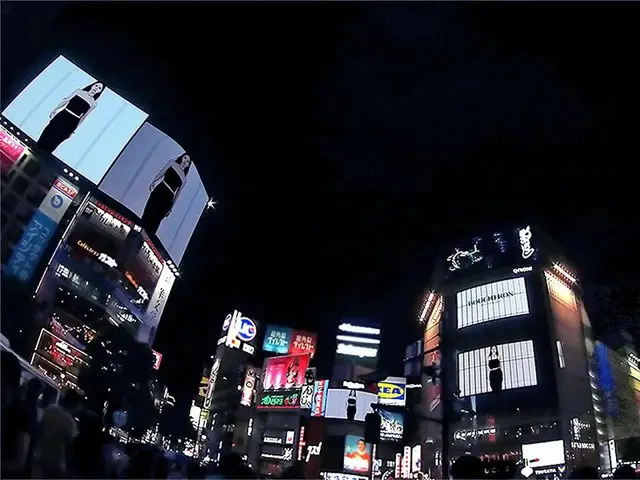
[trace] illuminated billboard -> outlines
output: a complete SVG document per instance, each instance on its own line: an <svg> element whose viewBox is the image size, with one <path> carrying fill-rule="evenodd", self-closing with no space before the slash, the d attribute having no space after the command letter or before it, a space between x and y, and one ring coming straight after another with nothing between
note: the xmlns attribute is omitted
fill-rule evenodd
<svg viewBox="0 0 640 480"><path fill-rule="evenodd" d="M371 404L378 404L378 398L376 394L360 390L356 390L329 388L327 394L325 417L328 418L345 419L354 421L364 421L367 413L372 413L373 411Z"/></svg>
<svg viewBox="0 0 640 480"><path fill-rule="evenodd" d="M117 156L145 121L148 115L109 89L104 83L89 75L61 55L35 78L8 106L2 113L9 120L30 137L35 140L40 148L52 154L95 184L99 183Z"/></svg>
<svg viewBox="0 0 640 480"><path fill-rule="evenodd" d="M522 276L482 285L458 292L456 296L457 300L457 322L458 328L462 328L494 320L521 315L529 314L529 307L525 280Z"/></svg>
<svg viewBox="0 0 640 480"><path fill-rule="evenodd" d="M247 407L251 407L253 399L253 395L255 390L256 384L260 376L260 370L248 365L241 393L241 397L240 404Z"/></svg>
<svg viewBox="0 0 640 480"><path fill-rule="evenodd" d="M539 468L560 465L565 465L565 452L563 440L556 440L554 441L542 442L522 445L522 457L525 463L533 467Z"/></svg>
<svg viewBox="0 0 640 480"><path fill-rule="evenodd" d="M7 173L23 155L26 149L26 146L22 144L19 140L7 131L4 127L0 126L0 159L1 161L0 165L2 173Z"/></svg>
<svg viewBox="0 0 640 480"><path fill-rule="evenodd" d="M262 391L258 396L256 403L256 408L263 410L285 410L300 409L300 389L282 389L280 390L276 390Z"/></svg>
<svg viewBox="0 0 640 480"><path fill-rule="evenodd" d="M152 353L154 358L153 369L155 370L159 370L161 363L163 355L160 353L152 349Z"/></svg>
<svg viewBox="0 0 640 480"><path fill-rule="evenodd" d="M299 355L293 355L267 358L264 363L263 371L264 373L262 386L263 390L283 389L292 389L301 388L305 383L305 374L309 364L309 354L301 354Z"/></svg>
<svg viewBox="0 0 640 480"><path fill-rule="evenodd" d="M529 340L490 346L458 354L458 386L460 390L460 396L467 396L500 391L537 385L537 378L536 365L533 341Z"/></svg>
<svg viewBox="0 0 640 480"><path fill-rule="evenodd" d="M398 442L402 441L404 428L404 415L400 412L393 412L380 408L379 413L381 418L380 435L380 440L385 441L391 441Z"/></svg>
<svg viewBox="0 0 640 480"><path fill-rule="evenodd" d="M424 334L424 351L429 353L424 354L424 366L432 366L437 373L440 369L441 359L440 340L441 320L444 307L443 297L438 295L433 308L428 318ZM441 383L428 379L424 387L423 392L426 401L424 403L427 407L427 412L435 418L440 418L442 413L441 404Z"/></svg>
<svg viewBox="0 0 640 480"><path fill-rule="evenodd" d="M377 384L378 394L378 403L382 405L391 405L404 406L406 402L406 377L387 377L386 380Z"/></svg>
<svg viewBox="0 0 640 480"><path fill-rule="evenodd" d="M348 435L345 438L345 443L343 463L344 470L348 472L355 473L368 474L371 467L373 445L369 443L366 443L364 439L358 436Z"/></svg>
<svg viewBox="0 0 640 480"><path fill-rule="evenodd" d="M141 218L142 227L149 233L155 233L176 265L180 263L193 232L208 201L208 196L197 169L188 153L177 143L161 131L146 122L131 140L99 186L101 190L128 208Z"/></svg>
<svg viewBox="0 0 640 480"><path fill-rule="evenodd" d="M63 178L57 178L26 226L19 241L15 246L7 264L8 275L13 276L25 283L29 282L33 275L41 257L50 240L53 236L60 221L78 193L78 188Z"/></svg>
<svg viewBox="0 0 640 480"><path fill-rule="evenodd" d="M313 358L316 346L316 334L312 332L303 331L275 325L267 325L265 335L263 342L263 351L279 354L309 354Z"/></svg>
<svg viewBox="0 0 640 480"><path fill-rule="evenodd" d="M34 358L39 357L61 369L64 374L71 375L75 382L83 368L87 366L90 359L88 355L61 338L44 329L43 329L40 334L34 353Z"/></svg>
<svg viewBox="0 0 640 480"><path fill-rule="evenodd" d="M312 395L311 416L324 416L326 412L327 397L329 385L329 380L318 380L314 382L314 387Z"/></svg>
<svg viewBox="0 0 640 480"><path fill-rule="evenodd" d="M218 345L223 344L232 349L239 349L251 355L255 354L255 349L254 345L258 335L258 326L256 321L244 315L239 310L234 310L233 314L228 314L223 322L222 335L218 341Z"/></svg>

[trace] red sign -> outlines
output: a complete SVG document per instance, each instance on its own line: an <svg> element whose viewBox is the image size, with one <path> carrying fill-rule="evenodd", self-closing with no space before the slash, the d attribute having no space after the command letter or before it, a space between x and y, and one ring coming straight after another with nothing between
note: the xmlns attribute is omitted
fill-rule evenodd
<svg viewBox="0 0 640 480"><path fill-rule="evenodd" d="M73 200L76 196L78 192L77 188L68 184L58 177L54 182L53 186L62 193L68 197Z"/></svg>
<svg viewBox="0 0 640 480"><path fill-rule="evenodd" d="M268 358L265 360L264 369L263 390L277 389L285 389L300 388L304 385L305 379L305 373L309 363L309 354L301 354L297 355L292 355Z"/></svg>
<svg viewBox="0 0 640 480"><path fill-rule="evenodd" d="M162 354L154 350L152 350L152 351L154 358L154 364L153 366L154 370L159 370L162 358Z"/></svg>
<svg viewBox="0 0 640 480"><path fill-rule="evenodd" d="M22 143L10 134L3 128L0 128L0 149L1 167L3 172L9 171L14 164L21 158L26 148Z"/></svg>
<svg viewBox="0 0 640 480"><path fill-rule="evenodd" d="M309 354L312 359L314 355L316 344L316 334L304 331L297 330L293 330L289 350L289 354Z"/></svg>

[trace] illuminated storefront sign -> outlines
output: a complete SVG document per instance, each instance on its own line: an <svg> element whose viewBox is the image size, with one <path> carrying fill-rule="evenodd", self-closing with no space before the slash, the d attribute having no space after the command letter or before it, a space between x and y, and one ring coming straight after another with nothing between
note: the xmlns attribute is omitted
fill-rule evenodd
<svg viewBox="0 0 640 480"><path fill-rule="evenodd" d="M163 355L160 353L152 349L152 353L154 358L154 362L153 366L154 370L159 370L161 363Z"/></svg>
<svg viewBox="0 0 640 480"><path fill-rule="evenodd" d="M528 259L535 253L535 249L531 246L531 239L532 235L530 226L520 229L518 233L521 249L523 259Z"/></svg>
<svg viewBox="0 0 640 480"><path fill-rule="evenodd" d="M29 282L47 245L54 234L60 221L76 196L79 190L60 176L54 182L52 186L24 230L20 239L13 249L12 254L7 264L7 273L25 283Z"/></svg>
<svg viewBox="0 0 640 480"><path fill-rule="evenodd" d="M457 328L463 328L494 320L528 314L529 309L526 285L524 277L517 277L482 285L461 291L456 294L457 306Z"/></svg>
<svg viewBox="0 0 640 480"><path fill-rule="evenodd" d="M315 353L316 343L316 334L297 330L293 330L292 338L288 354L309 354L312 359Z"/></svg>
<svg viewBox="0 0 640 480"><path fill-rule="evenodd" d="M263 392L259 395L256 408L261 409L295 409L300 408L300 395L299 390L292 390L288 391L283 391L279 392L275 391Z"/></svg>
<svg viewBox="0 0 640 480"><path fill-rule="evenodd" d="M495 427L489 427L485 428L471 430L462 430L454 432L454 439L459 440L465 440L471 438L477 438L482 436L495 435L497 431Z"/></svg>
<svg viewBox="0 0 640 480"><path fill-rule="evenodd" d="M85 242L78 240L77 245L95 257L100 261L106 265L113 268L117 267L117 262L111 257L105 253L101 253L95 250L91 247Z"/></svg>
<svg viewBox="0 0 640 480"><path fill-rule="evenodd" d="M232 314L227 315L223 324L223 334L218 344L224 343L229 348L241 349L245 352L251 354L255 352L253 345L257 336L257 323L253 320L245 316L239 311L235 310Z"/></svg>
<svg viewBox="0 0 640 480"><path fill-rule="evenodd" d="M393 405L404 406L406 401L406 378L402 377L389 377L383 382L378 382L378 399L380 404L387 405Z"/></svg>
<svg viewBox="0 0 640 480"><path fill-rule="evenodd" d="M318 445L311 445L307 446L307 450L305 458L305 463L309 462L312 456L319 456L321 453L322 447L322 443L324 443L320 441Z"/></svg>
<svg viewBox="0 0 640 480"><path fill-rule="evenodd" d="M589 442L582 442L572 441L570 445L571 445L571 448L576 449L589 450L593 450L597 447L595 447L595 443Z"/></svg>
<svg viewBox="0 0 640 480"><path fill-rule="evenodd" d="M532 266L525 266L527 267L522 267L514 268L513 271L514 274L525 273L534 271Z"/></svg>
<svg viewBox="0 0 640 480"><path fill-rule="evenodd" d="M260 458L265 459L278 460L287 461L291 461L293 458L293 447L284 448L281 454L275 454L263 452L260 454Z"/></svg>

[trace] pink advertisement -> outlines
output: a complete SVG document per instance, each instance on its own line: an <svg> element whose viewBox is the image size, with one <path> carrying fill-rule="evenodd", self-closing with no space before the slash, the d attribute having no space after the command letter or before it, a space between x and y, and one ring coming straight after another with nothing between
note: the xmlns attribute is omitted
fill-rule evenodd
<svg viewBox="0 0 640 480"><path fill-rule="evenodd" d="M278 389L301 388L304 384L306 370L309 364L309 354L294 355L266 358L264 366L263 390Z"/></svg>
<svg viewBox="0 0 640 480"><path fill-rule="evenodd" d="M26 148L21 142L14 137L2 127L0 127L0 150L1 166L2 172L6 172L10 170L13 165L18 161L23 154Z"/></svg>

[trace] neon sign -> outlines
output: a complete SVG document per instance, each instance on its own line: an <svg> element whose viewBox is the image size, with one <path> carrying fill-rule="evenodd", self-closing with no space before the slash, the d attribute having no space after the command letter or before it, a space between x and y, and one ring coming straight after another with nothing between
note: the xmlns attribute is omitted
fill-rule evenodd
<svg viewBox="0 0 640 480"><path fill-rule="evenodd" d="M534 254L535 250L531 244L531 239L532 235L530 226L520 229L518 233L522 254L522 259L528 259Z"/></svg>
<svg viewBox="0 0 640 480"><path fill-rule="evenodd" d="M256 409L295 409L300 408L300 395L297 390L288 392L276 393L270 392L262 394L258 400Z"/></svg>
<svg viewBox="0 0 640 480"><path fill-rule="evenodd" d="M451 263L448 270L452 271L461 270L461 269L474 264L478 262L483 259L483 255L479 250L476 242L471 250L461 250L455 247L455 252L448 257L447 256L447 261Z"/></svg>

